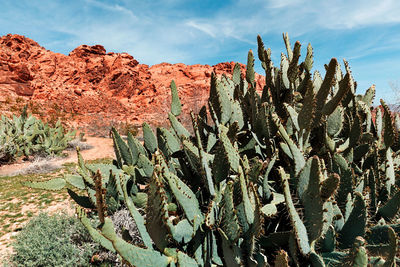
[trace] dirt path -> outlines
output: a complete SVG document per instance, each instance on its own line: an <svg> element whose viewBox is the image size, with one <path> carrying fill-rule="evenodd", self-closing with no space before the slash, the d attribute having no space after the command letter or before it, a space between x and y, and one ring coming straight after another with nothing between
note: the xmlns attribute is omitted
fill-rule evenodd
<svg viewBox="0 0 400 267"><path fill-rule="evenodd" d="M29 162L25 162L16 164L6 165L0 166L0 176L11 176L16 175L22 173L29 168L33 168L33 164L38 164L43 168L45 168L39 164L51 165L52 169L61 168L64 163L77 162L77 154L75 150L65 151L69 155L64 158L57 158L49 160L45 162L34 162L36 163ZM88 137L86 143L93 147L90 149L81 151L84 160L91 160L103 158L114 158L114 153L112 139L108 138L92 137Z"/></svg>

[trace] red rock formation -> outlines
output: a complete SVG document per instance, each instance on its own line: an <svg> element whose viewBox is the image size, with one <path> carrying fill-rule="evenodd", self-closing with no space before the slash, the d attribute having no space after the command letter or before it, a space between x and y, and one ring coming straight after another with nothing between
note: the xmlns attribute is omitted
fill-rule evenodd
<svg viewBox="0 0 400 267"><path fill-rule="evenodd" d="M130 123L139 125L144 121L148 121L154 124L165 124L170 101L169 83L175 79L183 105L185 113L190 109L198 110L207 101L211 74L213 70L219 75L223 73L232 74L234 63L221 63L214 66L204 65L192 65L163 63L152 66L141 64L130 55L126 53L107 53L104 47L100 45L90 46L82 45L73 50L68 56L47 50L34 41L23 36L10 34L0 38L0 99L2 112L10 111L10 105L21 104L30 101L33 112L40 114L44 119L48 119L52 116L61 117L70 125L87 127L96 122L100 122L105 126L118 122ZM260 90L264 82L262 76L256 75L257 86ZM243 73L246 66L242 65Z"/></svg>

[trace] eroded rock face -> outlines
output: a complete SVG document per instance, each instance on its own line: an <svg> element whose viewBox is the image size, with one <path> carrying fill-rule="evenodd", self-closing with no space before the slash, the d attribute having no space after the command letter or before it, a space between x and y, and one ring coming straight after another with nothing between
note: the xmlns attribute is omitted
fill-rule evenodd
<svg viewBox="0 0 400 267"><path fill-rule="evenodd" d="M86 126L98 120L106 126L117 122L140 125L144 120L157 125L164 124L169 110L170 96L169 85L172 79L177 84L185 114L191 109L198 111L208 98L211 74L214 70L218 75L225 74L232 75L234 63L221 63L214 66L204 65L192 65L163 63L151 66L141 64L130 55L126 53L107 53L105 48L100 45L89 46L82 45L74 49L68 56L47 50L34 41L21 35L13 35L9 34L0 38L0 102L6 103L18 97L20 103L29 102L40 110L40 115L45 119L52 114L65 117L65 121L72 126ZM264 81L262 76L256 75L258 91L262 88ZM7 111L7 104L0 107L2 112ZM241 65L243 72L246 66Z"/></svg>

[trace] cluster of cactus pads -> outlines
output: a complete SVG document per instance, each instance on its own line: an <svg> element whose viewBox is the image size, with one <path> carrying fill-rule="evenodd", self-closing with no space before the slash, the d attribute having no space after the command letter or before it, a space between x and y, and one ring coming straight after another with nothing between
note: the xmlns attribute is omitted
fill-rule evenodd
<svg viewBox="0 0 400 267"><path fill-rule="evenodd" d="M15 116L11 119L2 115L0 122L0 162L8 162L22 156L26 157L34 154L51 155L59 155L67 146L69 141L73 139L75 135L75 132L67 132L66 134L64 129L59 120L54 128L44 123L40 120L27 113L27 106L25 106L19 118Z"/></svg>
<svg viewBox="0 0 400 267"><path fill-rule="evenodd" d="M256 90L253 52L249 51L246 74L242 75L239 65L235 66L232 77L212 75L208 109L204 106L198 114L192 114L193 135L180 122L181 105L175 84L171 82L172 102L169 117L171 128L157 128L155 134L147 123L143 125L144 144L128 134L126 143L114 128L112 132L116 157L114 165L86 165L79 154L78 174L30 186L60 189L67 183L87 191L88 196L80 196L71 189L70 194L81 207L77 208L77 214L94 239L110 250L116 252L127 262L134 266L384 266L394 266L399 263L397 235L400 231L400 195L399 184L400 143L398 136L400 121L398 116L393 117L385 102L375 111L372 107L376 89L372 87L363 95L356 95L356 85L346 60L343 69L334 57L327 66L324 79L318 71L311 73L313 65L313 50L309 44L304 62L300 62L300 43L296 42L292 49L288 36L284 35L287 53L281 55L280 67L275 67L271 60L271 51L265 49L262 40L258 36L258 56L265 71L266 84L260 96ZM138 228L142 240L142 244L132 244L129 234L118 236L108 216L122 205L128 208ZM91 224L86 213L88 208L97 211L101 223L98 227Z"/></svg>

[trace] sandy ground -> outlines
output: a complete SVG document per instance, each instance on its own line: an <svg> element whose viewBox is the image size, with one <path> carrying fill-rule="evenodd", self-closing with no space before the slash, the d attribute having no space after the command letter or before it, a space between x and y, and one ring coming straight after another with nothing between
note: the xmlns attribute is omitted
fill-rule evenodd
<svg viewBox="0 0 400 267"><path fill-rule="evenodd" d="M108 138L88 137L86 143L93 147L90 149L81 151L84 160L91 160L105 158L114 158L114 153L112 139ZM0 166L0 176L8 176L19 173L25 169L29 169L32 164L31 162L20 163ZM7 245L10 244L12 236L16 235L18 232L13 231L0 237L0 265L5 257L12 252L12 247ZM65 200L65 201L48 207L48 208L40 211L52 214L59 212L64 212L71 215L75 212L73 208L71 200ZM62 158L58 158L50 160L52 166L62 167L62 164L72 162L77 162L77 155L76 151L65 151L69 156ZM31 204L22 207L22 211L28 209L35 214L39 214L39 210Z"/></svg>
<svg viewBox="0 0 400 267"><path fill-rule="evenodd" d="M86 150L81 151L84 160L91 160L103 158L114 158L113 142L111 138L88 137L86 143L94 148ZM28 168L33 164L30 162L23 162L14 164L0 166L0 176L11 176L23 171L23 170ZM62 164L72 162L77 162L77 154L75 150L65 151L68 155L67 157L51 159L46 162L51 164L53 166L62 167Z"/></svg>

